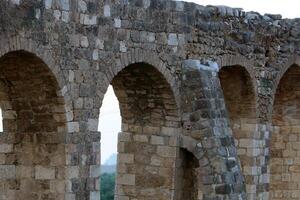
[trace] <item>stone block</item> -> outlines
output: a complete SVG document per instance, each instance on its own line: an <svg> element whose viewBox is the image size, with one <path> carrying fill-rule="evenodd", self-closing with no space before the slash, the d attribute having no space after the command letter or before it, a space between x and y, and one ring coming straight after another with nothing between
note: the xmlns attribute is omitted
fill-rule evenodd
<svg viewBox="0 0 300 200"><path fill-rule="evenodd" d="M178 45L178 41L177 34L173 33L170 33L168 36L168 45L173 46L177 46Z"/></svg>
<svg viewBox="0 0 300 200"><path fill-rule="evenodd" d="M21 178L21 179L24 178L33 178L34 176L34 167L30 166L16 166L16 177Z"/></svg>
<svg viewBox="0 0 300 200"><path fill-rule="evenodd" d="M100 192L98 191L94 191L90 192L90 199L88 200L99 200L100 194Z"/></svg>
<svg viewBox="0 0 300 200"><path fill-rule="evenodd" d="M127 142L131 141L131 138L132 134L128 132L120 132L118 135L118 141L123 142Z"/></svg>
<svg viewBox="0 0 300 200"><path fill-rule="evenodd" d="M60 20L61 18L61 11L59 10L54 10L53 15L56 20Z"/></svg>
<svg viewBox="0 0 300 200"><path fill-rule="evenodd" d="M176 147L162 146L158 146L157 149L157 153L159 156L166 157L174 157L172 158L176 157L177 148Z"/></svg>
<svg viewBox="0 0 300 200"><path fill-rule="evenodd" d="M168 136L172 136L176 135L180 132L178 128L166 127L161 127L161 134L164 135Z"/></svg>
<svg viewBox="0 0 300 200"><path fill-rule="evenodd" d="M66 192L65 189L65 184L66 184L64 180L51 180L50 183L50 191L54 193L64 194Z"/></svg>
<svg viewBox="0 0 300 200"><path fill-rule="evenodd" d="M114 21L114 27L117 28L121 28L121 19L117 18L115 18Z"/></svg>
<svg viewBox="0 0 300 200"><path fill-rule="evenodd" d="M133 174L118 174L117 177L117 183L121 185L127 185L134 186L135 184L135 175Z"/></svg>
<svg viewBox="0 0 300 200"><path fill-rule="evenodd" d="M70 20L70 13L66 11L62 11L62 13L61 20L66 23L68 23Z"/></svg>
<svg viewBox="0 0 300 200"><path fill-rule="evenodd" d="M128 51L127 50L126 43L124 41L120 41L120 52L124 53Z"/></svg>
<svg viewBox="0 0 300 200"><path fill-rule="evenodd" d="M92 177L96 178L100 177L100 173L101 169L100 171L100 165L91 165L90 168L90 177Z"/></svg>
<svg viewBox="0 0 300 200"><path fill-rule="evenodd" d="M60 3L62 10L69 11L70 9L70 4L69 0L60 0Z"/></svg>
<svg viewBox="0 0 300 200"><path fill-rule="evenodd" d="M138 142L147 143L148 141L148 136L144 135L136 134L133 136L134 141Z"/></svg>
<svg viewBox="0 0 300 200"><path fill-rule="evenodd" d="M55 179L55 168L46 166L35 166L35 179L47 180L50 179Z"/></svg>
<svg viewBox="0 0 300 200"><path fill-rule="evenodd" d="M87 37L86 36L82 36L80 39L81 48L82 47L86 48L89 47L89 42Z"/></svg>
<svg viewBox="0 0 300 200"><path fill-rule="evenodd" d="M79 132L79 123L77 122L69 122L67 123L68 131L72 133L73 132Z"/></svg>
<svg viewBox="0 0 300 200"><path fill-rule="evenodd" d="M83 0L79 0L78 3L78 10L79 12L83 12L83 13L87 11L87 5L85 1Z"/></svg>
<svg viewBox="0 0 300 200"><path fill-rule="evenodd" d="M47 9L51 9L52 5L52 0L44 0L45 8Z"/></svg>
<svg viewBox="0 0 300 200"><path fill-rule="evenodd" d="M153 136L152 134L151 138L150 143L154 145L164 145L165 143L165 138L160 136Z"/></svg>
<svg viewBox="0 0 300 200"><path fill-rule="evenodd" d="M66 177L67 179L78 178L79 176L79 167L77 166L69 166L67 167L66 167L65 171Z"/></svg>
<svg viewBox="0 0 300 200"><path fill-rule="evenodd" d="M104 16L106 17L110 17L111 16L111 12L110 5L104 5Z"/></svg>
<svg viewBox="0 0 300 200"><path fill-rule="evenodd" d="M76 197L77 196L73 193L66 193L65 196L65 200L74 200Z"/></svg>
<svg viewBox="0 0 300 200"><path fill-rule="evenodd" d="M98 119L88 119L88 130L91 131L97 131L98 129Z"/></svg>
<svg viewBox="0 0 300 200"><path fill-rule="evenodd" d="M0 144L0 153L9 153L13 151L13 145L11 144Z"/></svg>
<svg viewBox="0 0 300 200"><path fill-rule="evenodd" d="M12 179L16 177L16 167L13 165L0 165L0 175L1 179Z"/></svg>
<svg viewBox="0 0 300 200"><path fill-rule="evenodd" d="M80 23L86 25L96 25L97 23L97 16L93 15L81 14L80 17Z"/></svg>
<svg viewBox="0 0 300 200"><path fill-rule="evenodd" d="M125 163L130 164L134 163L134 154L123 153L119 153L118 156L118 162L121 163Z"/></svg>

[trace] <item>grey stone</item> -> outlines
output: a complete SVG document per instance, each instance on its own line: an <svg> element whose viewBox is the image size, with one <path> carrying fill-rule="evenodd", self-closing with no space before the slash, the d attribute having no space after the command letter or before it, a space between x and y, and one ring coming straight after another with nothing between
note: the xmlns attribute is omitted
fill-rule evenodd
<svg viewBox="0 0 300 200"><path fill-rule="evenodd" d="M85 1L83 0L79 0L78 3L79 12L83 12L83 13L87 11L87 5Z"/></svg>
<svg viewBox="0 0 300 200"><path fill-rule="evenodd" d="M111 16L111 12L110 5L104 5L104 16L106 17L110 17Z"/></svg>
<svg viewBox="0 0 300 200"><path fill-rule="evenodd" d="M26 200L39 198L46 199L99 199L100 145L101 134L98 130L99 111L108 85L112 84L119 100L122 119L122 132L118 139L118 160L116 198L121 200L138 199L205 199L267 199L275 194L282 200L287 199L286 194L297 193L297 191L282 188L278 191L274 185L284 185L288 188L299 183L296 178L300 168L296 159L300 148L298 119L293 113L297 113L297 92L300 60L299 19L284 19L279 15L267 14L263 16L255 12L245 12L241 9L224 6L202 6L191 3L175 1L123 0L101 2L89 0L59 0L23 1L10 0L0 2L1 60L0 103L3 115L3 130L0 134L0 178L4 187L0 192L1 199L15 199L20 197ZM203 187L198 187L199 180L203 180ZM283 174L277 169L288 169ZM270 178L279 176L278 180Z"/></svg>
<svg viewBox="0 0 300 200"><path fill-rule="evenodd" d="M170 33L168 36L168 45L175 46L179 45L178 44L178 41L177 34L173 33Z"/></svg>
<svg viewBox="0 0 300 200"><path fill-rule="evenodd" d="M62 10L69 11L70 9L70 4L69 0L60 0L60 3Z"/></svg>
<svg viewBox="0 0 300 200"><path fill-rule="evenodd" d="M47 9L51 9L52 5L52 0L44 0L45 8Z"/></svg>

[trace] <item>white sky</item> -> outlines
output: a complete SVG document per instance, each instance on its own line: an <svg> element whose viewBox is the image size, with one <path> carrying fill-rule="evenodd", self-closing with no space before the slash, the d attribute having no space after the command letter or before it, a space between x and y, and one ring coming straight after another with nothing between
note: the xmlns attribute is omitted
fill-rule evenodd
<svg viewBox="0 0 300 200"><path fill-rule="evenodd" d="M190 2L194 2L201 5L225 5L231 7L239 8L243 8L246 11L254 11L258 12L262 14L268 13L275 14L280 14L285 18L295 18L300 17L300 1L298 0L186 0L184 1Z"/></svg>
<svg viewBox="0 0 300 200"><path fill-rule="evenodd" d="M98 129L101 133L101 163L103 163L108 159L111 154L116 153L117 153L117 143L118 133L120 132L121 128L121 120L118 101L114 93L112 86L109 86L109 87L105 95L102 106L100 110L99 123Z"/></svg>

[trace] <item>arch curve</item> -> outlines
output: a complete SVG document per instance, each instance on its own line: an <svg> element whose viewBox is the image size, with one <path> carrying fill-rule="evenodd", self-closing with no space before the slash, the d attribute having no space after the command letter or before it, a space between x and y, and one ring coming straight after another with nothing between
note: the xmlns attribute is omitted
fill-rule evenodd
<svg viewBox="0 0 300 200"><path fill-rule="evenodd" d="M6 199L12 199L12 195L17 199L33 199L37 196L49 195L49 198L55 198L60 199L64 198L65 192L64 187L66 179L64 174L66 165L65 138L67 131L67 119L65 109L65 103L64 99L60 93L60 88L56 78L45 62L36 55L27 51L21 50L7 52L0 59L0 105L4 107L4 131L1 135L1 145L8 148L4 151L0 152L2 158L0 167L8 172L8 174L0 177L5 179L3 183L7 193L1 193L1 196ZM10 180L20 184L19 188L8 189ZM63 187L59 190L52 187L53 183ZM32 186L32 190L27 189L28 185ZM41 188L40 184L45 184Z"/></svg>
<svg viewBox="0 0 300 200"><path fill-rule="evenodd" d="M300 167L297 156L300 154L299 147L298 149L300 130L299 132L300 116L300 86L299 82L300 76L300 66L295 57L286 64L292 64L288 67L285 65L276 80L276 89L274 92L274 96L272 114L272 134L270 140L270 194L271 198L286 199L295 198L290 195L294 192L298 191L294 186L300 183L299 179L295 178L298 172L296 169Z"/></svg>
<svg viewBox="0 0 300 200"><path fill-rule="evenodd" d="M225 68L229 66L240 66L244 68L247 72L251 78L251 81L255 90L256 91L257 89L257 84L255 76L256 73L254 68L252 67L255 66L254 61L255 60L248 59L245 57L241 55L225 55L220 57L219 56L218 61L217 61L220 67L220 70L225 67ZM256 93L258 92L254 92Z"/></svg>
<svg viewBox="0 0 300 200"><path fill-rule="evenodd" d="M257 96L256 87L253 83L255 82L246 67L238 65L231 65L229 66L225 66L220 69L219 74L220 81L224 97L225 104L229 117L230 123L230 127L232 131L236 146L241 166L245 179L247 188L257 187L257 182L254 177L261 175L257 172L250 174L246 171L250 168L256 167L256 160L263 155L263 151L262 147L249 145L252 141L261 142L263 137L260 134L258 128L258 117L259 115L257 105ZM252 196L257 195L253 191L245 191ZM237 62L228 62L231 64Z"/></svg>
<svg viewBox="0 0 300 200"><path fill-rule="evenodd" d="M296 55L292 55L294 56L290 56L287 60L282 66L277 74L275 79L274 80L274 86L272 91L273 99L272 103L274 103L274 96L277 90L279 84L283 76L284 76L291 66L296 65L300 66L300 56Z"/></svg>
<svg viewBox="0 0 300 200"><path fill-rule="evenodd" d="M177 152L178 147L175 142L172 146L173 139L179 135L181 130L180 115L175 95L173 91L177 84L174 77L169 73L162 62L150 61L158 58L153 58L150 53L146 55L151 58L147 58L138 51L134 53L143 57L138 59L134 57L129 60L130 53L121 55L121 60L114 61L120 64L116 68L111 68L106 71L107 82L102 86L107 88L110 83L113 86L116 96L119 102L122 121L121 133L119 133L118 144L118 156L116 186L116 196L120 196L150 199L160 196L164 199L171 199L174 182L174 176ZM126 182L122 177L131 177L130 182ZM156 190L155 194L149 193L144 193L148 190ZM166 171L166 173L157 173L160 171ZM135 192L129 192L133 187ZM131 158L129 161L124 158ZM104 89L100 87L98 90Z"/></svg>
<svg viewBox="0 0 300 200"><path fill-rule="evenodd" d="M66 100L69 99L69 92L67 86L66 88L67 83L59 66L56 61L58 56L55 56L53 52L49 47L41 45L40 43L28 38L25 38L19 35L8 38L7 39L7 35L2 35L0 40L0 44L5 48L0 48L0 55L1 57L10 52L22 51L27 52L33 54L42 60L48 67L55 77L60 89L60 95L65 97Z"/></svg>
<svg viewBox="0 0 300 200"><path fill-rule="evenodd" d="M139 49L135 49L126 53L122 53L119 58L112 60L112 67L110 67L104 72L105 80L101 80L98 85L100 85L99 89L98 96L102 99L106 90L113 79L120 72L128 66L138 63L144 63L153 66L157 71L161 73L169 85L174 95L176 103L178 108L180 108L180 101L179 92L180 83L179 78L175 75L168 69L167 65L157 54L152 51L145 50Z"/></svg>

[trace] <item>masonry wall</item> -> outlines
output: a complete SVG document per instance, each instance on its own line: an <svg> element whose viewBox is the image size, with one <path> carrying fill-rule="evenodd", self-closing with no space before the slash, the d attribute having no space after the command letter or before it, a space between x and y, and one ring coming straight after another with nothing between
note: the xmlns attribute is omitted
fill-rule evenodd
<svg viewBox="0 0 300 200"><path fill-rule="evenodd" d="M179 150L176 142L180 129L180 122L176 103L170 87L159 71L152 66L144 63L138 63L127 67L117 74L112 81L112 84L120 104L120 110L122 118L122 132L119 133L117 178L116 179L117 187L116 196L120 199L124 198L131 199L172 199L174 195L174 182L176 159Z"/></svg>
<svg viewBox="0 0 300 200"><path fill-rule="evenodd" d="M297 83L278 87L281 79L291 66L300 66L299 19L283 19L278 15L262 15L222 6L204 6L176 1L154 0L103 1L93 0L65 0L23 1L10 0L0 2L0 65L1 76L0 106L3 111L4 131L0 137L0 197L6 199L65 199L90 200L99 199L100 153L101 133L97 132L99 109L108 85L112 83L120 101L123 124L119 139L119 153L117 192L120 199L179 199L186 182L183 176L188 176L194 166L200 166L197 178L199 182L198 199L277 199L290 198L299 199L295 181L285 185L288 175L297 177L297 150L294 143L298 115L280 110L290 111L290 104L297 108L297 96L284 96L290 92L276 92L282 90L297 91ZM181 165L177 162L186 158L180 152L183 148L196 158L199 164ZM32 185L38 185L34 191L27 189ZM243 69L248 72L246 84ZM225 69L238 66L238 71ZM283 185L288 188L279 188L274 185ZM237 82L245 83L238 88ZM253 88L250 93L250 81Z"/></svg>
<svg viewBox="0 0 300 200"><path fill-rule="evenodd" d="M256 106L256 98L253 84L249 72L244 67L238 66L224 66L219 72L219 76L230 121L231 130L232 130L234 138L246 183L246 190L249 198L255 198L259 183L258 178L260 173L257 166L260 166L260 156L263 151L263 141L260 141L259 134L257 129Z"/></svg>
<svg viewBox="0 0 300 200"><path fill-rule="evenodd" d="M270 187L272 199L299 199L299 180L298 178L299 174L298 167L299 169L298 153L299 155L298 145L299 125L298 121L299 117L298 104L298 95L299 85L298 87L299 71L298 66L293 65L286 72L279 83L275 97L273 116L274 131L272 136L271 143L270 171L271 175L271 183Z"/></svg>
<svg viewBox="0 0 300 200"><path fill-rule="evenodd" d="M64 199L65 193L65 164L66 160L65 153L65 112L61 97L57 95L57 84L51 73L43 61L31 54L23 51L11 52L3 56L0 61L1 75L1 96L0 103L3 114L3 127L4 131L1 134L1 163L0 167L1 175L1 199Z"/></svg>

